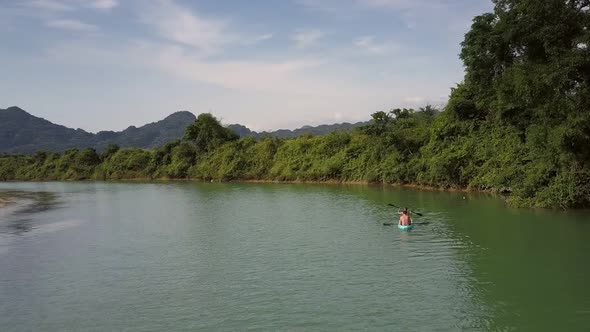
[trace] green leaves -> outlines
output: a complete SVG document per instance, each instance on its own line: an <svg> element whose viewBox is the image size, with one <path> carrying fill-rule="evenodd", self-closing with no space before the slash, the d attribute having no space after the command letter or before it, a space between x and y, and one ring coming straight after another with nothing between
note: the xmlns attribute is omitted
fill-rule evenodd
<svg viewBox="0 0 590 332"><path fill-rule="evenodd" d="M205 113L199 115L194 123L187 128L185 134L184 139L192 142L195 146L198 154L209 153L226 142L230 141L237 140L238 136L231 130L222 126L218 120L209 113Z"/></svg>

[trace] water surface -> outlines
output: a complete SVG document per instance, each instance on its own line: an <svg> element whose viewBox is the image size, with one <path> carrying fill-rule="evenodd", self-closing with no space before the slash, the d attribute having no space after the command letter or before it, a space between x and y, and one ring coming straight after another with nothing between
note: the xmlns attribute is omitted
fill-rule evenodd
<svg viewBox="0 0 590 332"><path fill-rule="evenodd" d="M425 331L470 330L577 331L590 327L590 267L587 256L590 251L590 213L582 211L567 212L506 209L500 199L483 196L361 186L255 184L212 184L176 182L172 183L0 183L0 191L17 196L19 203L0 210L0 331L59 331L260 330L331 330L338 331L383 330ZM413 231L405 232L382 224L394 219L394 211L386 203L411 206L424 214Z"/></svg>

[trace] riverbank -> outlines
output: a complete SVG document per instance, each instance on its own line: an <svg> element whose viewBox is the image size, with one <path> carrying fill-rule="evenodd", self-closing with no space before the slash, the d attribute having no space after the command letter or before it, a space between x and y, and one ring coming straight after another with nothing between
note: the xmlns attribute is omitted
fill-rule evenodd
<svg viewBox="0 0 590 332"><path fill-rule="evenodd" d="M404 184L380 182L374 181L342 180L283 180L261 179L235 179L229 180L215 179L187 178L169 178L163 177L159 178L139 177L137 178L101 179L89 179L73 180L69 179L61 180L20 180L0 181L4 182L94 182L184 182L224 183L261 183L284 184L315 184L338 185L380 186L404 188L428 191L445 192L481 193L496 194L499 192L494 189L488 189L484 190L472 188L454 187L442 187L414 184Z"/></svg>
<svg viewBox="0 0 590 332"><path fill-rule="evenodd" d="M496 195L500 195L506 197L511 195L509 194L502 195L497 189L482 189L458 187L442 187L414 184L409 184L389 183L372 181L336 180L282 180L260 179L236 179L230 180L190 178L169 178L163 177L159 178L140 177L136 178L106 179L59 180L21 180L1 181L5 182L81 182L79 183L88 182L190 182L213 183L258 183L281 184L307 184L330 185L345 185L368 186L381 186L395 188L403 188L427 191L440 192L477 193Z"/></svg>
<svg viewBox="0 0 590 332"><path fill-rule="evenodd" d="M213 180L207 181L199 179L184 179L187 181L198 181L224 183L263 183L286 184L316 184L339 185L353 185L380 186L402 188L421 190L427 191L446 192L480 193L494 194L498 194L498 191L493 189L488 189L484 190L472 188L452 187L442 187L413 184L386 183L382 182L335 180L326 180L322 181L318 180L279 180L257 179L241 179L225 181L223 180ZM157 181L179 181L179 179L157 179ZM132 181L135 179L131 179L128 181ZM144 180L149 181L149 178Z"/></svg>

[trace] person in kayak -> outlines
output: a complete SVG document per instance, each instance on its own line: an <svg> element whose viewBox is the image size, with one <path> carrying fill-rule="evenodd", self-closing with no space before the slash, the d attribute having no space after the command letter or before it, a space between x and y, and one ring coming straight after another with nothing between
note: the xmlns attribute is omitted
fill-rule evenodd
<svg viewBox="0 0 590 332"><path fill-rule="evenodd" d="M404 226L410 226L412 223L411 217L409 212L407 208L403 208L405 209L400 213L399 225Z"/></svg>

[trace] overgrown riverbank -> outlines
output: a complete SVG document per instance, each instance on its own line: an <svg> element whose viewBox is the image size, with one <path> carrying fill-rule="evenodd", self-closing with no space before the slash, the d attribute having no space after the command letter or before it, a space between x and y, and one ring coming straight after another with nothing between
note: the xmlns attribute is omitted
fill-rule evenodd
<svg viewBox="0 0 590 332"><path fill-rule="evenodd" d="M461 56L466 70L465 80L451 91L449 101L443 113L429 106L419 110L401 109L374 113L372 124L351 132L337 132L317 137L306 135L293 139L262 138L239 138L209 114L201 114L195 123L188 128L184 140L170 143L155 150L126 149L110 146L98 155L93 149L67 151L62 155L41 152L31 156L0 156L0 180L7 180L158 179L163 178L229 181L236 180L336 182L357 182L411 185L439 188L513 193L508 201L512 206L574 208L590 206L590 52L587 46L590 42L590 14L588 1L573 0L521 1L497 1L494 12L476 17L462 44Z"/></svg>
<svg viewBox="0 0 590 332"><path fill-rule="evenodd" d="M209 115L201 115L195 124L198 133L210 132L195 138L188 133L185 141L174 142L156 150L121 149L113 145L99 154L92 149L67 151L63 154L41 153L31 156L0 156L0 179L24 181L49 180L78 180L191 179L209 181L301 182L380 184L402 185L436 189L499 192L507 187L515 191L508 201L515 206L570 207L583 206L587 201L575 201L577 196L551 195L555 187L538 184L535 190L526 191L533 178L530 174L538 165L531 163L499 163L504 160L516 159L525 147L512 136L500 136L487 142L472 138L460 145L455 143L445 147L433 143L433 128L448 120L450 112L439 113L431 107L418 112L399 110L393 117L376 113L374 124L353 132L337 132L323 136L304 136L294 139L265 138L259 141L249 138L237 139ZM496 163L497 167L483 167L476 164L484 159L489 164ZM575 182L559 189L576 192ZM512 149L503 148L511 145L517 147ZM560 179L556 174L551 181Z"/></svg>

